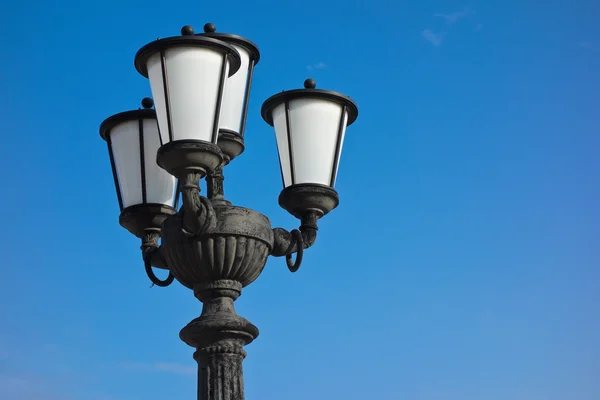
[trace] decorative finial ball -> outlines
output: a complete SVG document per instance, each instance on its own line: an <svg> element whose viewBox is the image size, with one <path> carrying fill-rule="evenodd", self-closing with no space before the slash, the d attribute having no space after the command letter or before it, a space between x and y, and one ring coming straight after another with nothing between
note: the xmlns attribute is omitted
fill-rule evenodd
<svg viewBox="0 0 600 400"><path fill-rule="evenodd" d="M304 81L304 87L307 89L315 89L316 87L316 82L314 79L310 78Z"/></svg>
<svg viewBox="0 0 600 400"><path fill-rule="evenodd" d="M152 99L148 97L144 97L146 98L143 98L141 103L143 108L145 109L149 109L153 107L154 103Z"/></svg>
<svg viewBox="0 0 600 400"><path fill-rule="evenodd" d="M216 32L216 28L215 24L211 23L206 23L204 26L204 32L207 33L212 33Z"/></svg>
<svg viewBox="0 0 600 400"><path fill-rule="evenodd" d="M190 25L186 25L181 28L181 35L185 36L189 36L194 35L194 28Z"/></svg>

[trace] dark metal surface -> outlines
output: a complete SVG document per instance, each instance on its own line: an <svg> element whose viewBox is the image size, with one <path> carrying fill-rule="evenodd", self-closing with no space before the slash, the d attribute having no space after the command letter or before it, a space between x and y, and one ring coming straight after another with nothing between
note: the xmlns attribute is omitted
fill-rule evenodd
<svg viewBox="0 0 600 400"><path fill-rule="evenodd" d="M247 51L249 55L248 74L247 74L241 119L238 131L231 131L227 129L220 129L218 143L226 157L226 162L228 163L243 152L244 148L243 138L245 130L251 86L254 68L260 59L260 52L257 45L248 39L237 35L225 33L216 33L216 26L212 23L208 23L204 25L204 33L197 34L197 36L209 37L221 40L231 45L235 45L241 47Z"/></svg>
<svg viewBox="0 0 600 400"><path fill-rule="evenodd" d="M332 188L335 187L337 172L341 155L342 145L345 130L346 126L344 123L347 115L347 107L344 106L342 109L340 119L338 123L338 129L336 139L336 143L335 154L333 159L333 163L330 178L330 182L329 184Z"/></svg>
<svg viewBox="0 0 600 400"><path fill-rule="evenodd" d="M168 132L169 142L172 142L174 139L174 135L172 119L171 114L171 100L169 88L167 68L165 51L161 49L160 56L161 70L163 89L165 112ZM160 135L161 141L161 146L163 145L162 140L163 134L161 131Z"/></svg>
<svg viewBox="0 0 600 400"><path fill-rule="evenodd" d="M157 264L157 259L160 253L159 249L158 240L160 237L160 231L153 229L147 229L144 234L141 247L145 270L147 275L153 284L160 287L164 287L168 286L173 282L174 278L171 272L169 271L167 278L164 280L159 279L154 273L152 269L153 262Z"/></svg>
<svg viewBox="0 0 600 400"><path fill-rule="evenodd" d="M241 293L242 285L238 282L230 280L214 280L209 283L199 284L194 287L194 292L197 298L203 302L202 314L191 322L180 331L180 338L188 345L195 348L194 358L198 364L198 400L244 400L244 388L242 362L246 355L243 346L253 341L259 334L258 328L235 312L234 303Z"/></svg>
<svg viewBox="0 0 600 400"><path fill-rule="evenodd" d="M151 109L137 109L139 110L134 110L122 112L111 116L106 119L101 123L100 128L100 136L105 140L107 140L109 132L116 126L124 122L132 121L136 121L140 119L156 119L156 112Z"/></svg>
<svg viewBox="0 0 600 400"><path fill-rule="evenodd" d="M140 204L124 208L119 217L119 221L120 225L138 238L142 238L147 229L153 229L160 230L162 223L167 217L175 214L176 210L169 206L162 204Z"/></svg>
<svg viewBox="0 0 600 400"><path fill-rule="evenodd" d="M156 115L155 111L151 109L154 101L150 98L143 98L141 103L144 109L133 110L119 113L112 116L103 121L100 126L100 135L107 143L113 178L118 199L120 210L123 211L123 203L122 194L115 162L112 145L111 132L113 128L125 122L138 121L140 162L142 193L142 202L146 204L146 192L145 159L143 140L143 122L148 119L156 121Z"/></svg>
<svg viewBox="0 0 600 400"><path fill-rule="evenodd" d="M290 210L300 217L300 227L290 232L281 228L272 229L267 217L250 209L232 206L224 197L222 166L218 166L207 178L209 198L201 196L199 183L202 173L188 167L178 180L183 202L181 211L168 210L169 216L148 218L164 208L152 209L135 207L124 210L122 222L128 222L133 231L142 233L142 252L146 273L153 284L162 287L170 285L175 279L194 291L194 295L203 303L202 314L181 330L180 338L195 349L194 358L198 363L198 400L244 400L242 361L247 354L243 348L260 334L255 326L235 312L234 303L241 293L242 288L253 282L263 270L269 255L286 257L287 266L291 272L297 271L302 263L304 250L314 244L318 228L317 220L337 204L337 193L327 186L295 185L283 191L279 202ZM152 266L169 270L168 278L161 280L153 273ZM159 235L162 243L158 247Z"/></svg>
<svg viewBox="0 0 600 400"><path fill-rule="evenodd" d="M313 87L312 82L307 85L307 81L312 81L309 78L305 83L305 88L280 92L268 98L263 104L261 110L262 117L269 125L273 126L272 111L278 106L284 103L297 99L306 99L310 98L317 99L323 99L335 102L347 108L348 116L347 126L351 125L358 117L358 107L354 101L349 97L338 92L320 89L316 89L316 82Z"/></svg>
<svg viewBox="0 0 600 400"><path fill-rule="evenodd" d="M207 175L206 180L207 190L209 199L214 206L232 206L231 202L225 199L224 194L224 182L223 167L218 167L212 173Z"/></svg>
<svg viewBox="0 0 600 400"><path fill-rule="evenodd" d="M286 254L286 262L288 269L292 272L297 272L302 262L303 257L304 243L303 239L302 234L299 230L295 229L290 232L292 237L295 242L296 248L296 257L295 261L292 261L292 254Z"/></svg>
<svg viewBox="0 0 600 400"><path fill-rule="evenodd" d="M204 24L204 33L196 34L199 36L209 37L221 40L229 44L234 44L244 48L249 52L250 57L251 61L255 65L259 62L260 58L260 52L257 45L250 40L244 37L238 35L226 33L217 33L215 24L211 23Z"/></svg>
<svg viewBox="0 0 600 400"><path fill-rule="evenodd" d="M278 257L285 256L288 269L292 272L296 272L299 268L303 260L303 250L312 246L316 240L318 228L317 222L320 217L316 211L305 212L301 219L301 223L299 230L295 229L290 232L282 228L277 228L273 229L274 235L274 243L271 255ZM294 262L292 256L295 252L297 255Z"/></svg>
<svg viewBox="0 0 600 400"><path fill-rule="evenodd" d="M163 52L171 48L185 46L191 46L207 48L217 51L227 56L229 61L229 72L228 76L234 75L239 69L241 65L241 60L238 51L232 46L221 40L209 37L196 35L183 35L159 39L149 43L141 48L136 54L134 64L137 71L143 76L148 78L147 61L154 55L158 53Z"/></svg>
<svg viewBox="0 0 600 400"><path fill-rule="evenodd" d="M177 193L181 193L183 203L180 210L160 204L148 204L129 207L122 210L119 220L122 226L142 240L142 255L147 275L156 286L167 286L176 280L194 292L195 297L203 303L202 313L181 330L180 338L195 349L194 358L198 363L198 400L244 400L242 360L247 356L243 348L259 335L257 327L236 313L234 303L244 287L252 283L263 271L269 255L285 258L289 270L295 272L300 268L305 250L315 244L318 229L317 221L339 205L339 194L332 188L341 149L341 122L336 145L336 156L332 167L331 186L312 184L293 184L281 191L279 205L300 220L299 229L272 228L268 217L251 209L233 206L224 196L224 166L244 151L243 137L236 132L220 129L217 144L194 140L173 141L172 130L169 122L171 142L161 146L156 156L158 165L179 179ZM183 36L158 40L143 47L136 56L136 69L147 77L146 64L148 57L173 46L186 45L207 46L220 51L238 62L230 71L231 76L239 66L239 55L226 41L242 45L253 42L235 35L217 34L215 24L205 24L205 34L195 35L192 26L184 26L181 31ZM272 125L272 109L285 102L288 128L290 134L289 102L297 98L319 98L335 101L344 107L340 122L348 112L347 126L359 115L356 104L346 96L333 92L316 89L316 82L309 78L305 83L305 89L283 92L269 98L262 106L262 117ZM106 120L101 127L101 134L110 147L110 129L124 120L140 120L140 116L157 118L151 109L118 114ZM161 280L154 274L153 267L169 270L168 278ZM206 175L208 197L201 196L199 181ZM249 72L250 83L253 67L259 58L257 47ZM243 132L249 89L248 82L242 125ZM110 154L116 180L112 150Z"/></svg>
<svg viewBox="0 0 600 400"><path fill-rule="evenodd" d="M224 55L221 67L221 71L217 93L215 112L213 120L213 131L211 141L212 143L217 144L219 133L219 125L222 102L224 95L225 84L227 75L226 73L227 71L227 57L228 56Z"/></svg>
<svg viewBox="0 0 600 400"><path fill-rule="evenodd" d="M292 133L290 112L290 108L289 101L285 100L285 108L286 130L287 137L289 164L289 168L291 177L291 184L294 185L296 180L295 175L295 170L294 153L293 149L294 149L292 137ZM285 183L285 177L282 176L282 179ZM282 162L280 158L280 165Z"/></svg>
<svg viewBox="0 0 600 400"><path fill-rule="evenodd" d="M273 246L273 234L268 220L265 216L249 209L231 206L213 207L217 219L216 228L202 235L192 236L185 235L181 228L183 224L184 216L181 212L167 219L163 224L161 248L170 269L178 281L188 288L192 288L197 284L222 279L235 280L246 286L255 280L262 271Z"/></svg>
<svg viewBox="0 0 600 400"><path fill-rule="evenodd" d="M249 63L249 69L247 78L245 94L244 99L242 116L240 125L240 129L239 134L243 137L245 133L245 128L246 126L249 101L254 68L258 61L258 57L256 60L251 59Z"/></svg>
<svg viewBox="0 0 600 400"><path fill-rule="evenodd" d="M217 144L223 153L225 157L225 163L228 164L232 160L238 156L244 151L245 147L244 143L244 139L239 135L236 132L224 129L220 129L219 136Z"/></svg>
<svg viewBox="0 0 600 400"><path fill-rule="evenodd" d="M180 140L170 142L160 147L157 153L157 164L171 174L179 178L183 176L188 171L193 170L198 172L203 176L209 173L222 164L224 159L223 154L217 145L208 142L197 140Z"/></svg>
<svg viewBox="0 0 600 400"><path fill-rule="evenodd" d="M316 211L321 218L339 205L339 197L337 192L329 186L316 184L296 184L283 189L280 194L279 199L279 205L291 214L298 218L302 218L307 212Z"/></svg>

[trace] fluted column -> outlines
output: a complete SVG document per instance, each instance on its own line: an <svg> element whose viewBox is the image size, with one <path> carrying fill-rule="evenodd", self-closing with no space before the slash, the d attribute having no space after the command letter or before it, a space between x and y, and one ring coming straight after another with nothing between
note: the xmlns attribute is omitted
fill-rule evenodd
<svg viewBox="0 0 600 400"><path fill-rule="evenodd" d="M203 303L202 315L190 322L180 333L180 338L189 345L195 348L194 358L198 363L198 400L244 400L244 388L242 362L246 355L243 346L249 343L258 336L258 329L248 321L235 313L234 302L240 294L242 286L239 282L228 280L221 280L194 286L194 293Z"/></svg>
<svg viewBox="0 0 600 400"><path fill-rule="evenodd" d="M194 357L198 364L198 399L209 400L215 399L224 400L239 400L244 399L244 387L242 363L245 356L245 352L241 347L237 348L235 346L229 347L214 346L200 349L194 353Z"/></svg>

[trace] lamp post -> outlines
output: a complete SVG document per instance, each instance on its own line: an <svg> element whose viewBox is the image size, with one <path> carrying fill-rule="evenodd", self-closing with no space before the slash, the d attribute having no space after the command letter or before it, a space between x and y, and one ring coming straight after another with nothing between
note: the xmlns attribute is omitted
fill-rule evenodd
<svg viewBox="0 0 600 400"><path fill-rule="evenodd" d="M141 109L119 113L108 118L100 125L100 134L107 144L120 210L119 224L142 241L142 256L148 277L156 286L167 286L175 280L193 291L195 297L203 303L202 313L180 331L180 339L195 349L194 357L198 364L198 400L239 400L244 399L242 361L246 354L243 348L258 336L259 331L253 324L236 313L233 305L243 288L259 277L269 256L286 257L287 266L293 273L300 267L304 250L315 243L318 220L338 206L339 198L334 188L346 127L357 119L358 107L349 97L335 92L317 89L315 80L307 79L302 89L279 92L264 102L261 113L264 120L274 127L284 188L279 197L279 205L300 220L299 228L291 231L272 227L268 217L251 209L235 206L223 197L223 168L244 150L244 131L253 70L260 57L259 49L251 41L236 35L217 33L214 24L206 24L202 34L195 34L191 26L183 26L181 35L153 41L140 49L135 58L135 68L149 80L154 101L144 98ZM153 267L170 271L165 281L155 277ZM199 180L207 179L207 197L200 195ZM183 205L177 210L179 196Z"/></svg>

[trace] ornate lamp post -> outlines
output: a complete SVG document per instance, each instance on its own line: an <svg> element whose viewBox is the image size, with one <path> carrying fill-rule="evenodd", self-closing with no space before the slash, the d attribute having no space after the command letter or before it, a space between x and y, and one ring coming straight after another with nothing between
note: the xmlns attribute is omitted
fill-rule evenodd
<svg viewBox="0 0 600 400"><path fill-rule="evenodd" d="M303 89L280 92L266 100L262 108L262 118L274 127L284 188L279 197L279 205L300 220L300 227L291 231L272 227L267 216L250 209L236 206L224 199L222 168L244 151L243 138L253 69L260 57L258 48L247 39L234 35L217 33L214 24L206 24L204 33L196 35L190 26L183 27L179 36L156 40L141 48L135 58L135 68L149 80L154 101L145 97L141 109L112 115L101 124L100 135L107 143L121 213L119 223L142 241L142 255L147 275L156 286L167 286L175 279L191 290L203 304L202 314L181 330L179 338L195 349L194 357L198 364L198 399L240 400L244 398L242 361L246 354L243 348L258 336L258 328L235 312L234 301L240 296L242 288L253 282L261 273L269 255L286 258L288 267L293 273L300 267L304 250L315 242L318 220L338 206L339 198L334 188L346 127L356 120L358 113L357 105L348 97L335 92L318 89L314 80L306 79ZM169 270L168 278L160 281L153 272L153 267ZM207 179L208 197L200 195L199 180ZM182 197L182 207L177 212L177 198Z"/></svg>

